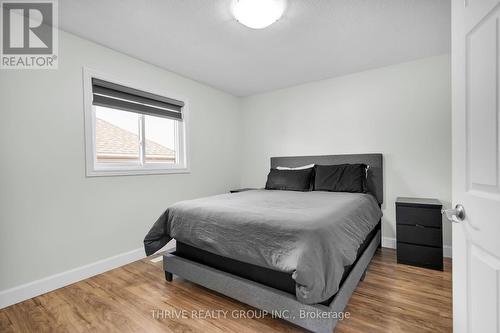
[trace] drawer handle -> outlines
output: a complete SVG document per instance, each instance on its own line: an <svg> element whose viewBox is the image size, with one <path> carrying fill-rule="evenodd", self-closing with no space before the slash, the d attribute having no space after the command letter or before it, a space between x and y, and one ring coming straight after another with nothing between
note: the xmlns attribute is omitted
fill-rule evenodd
<svg viewBox="0 0 500 333"><path fill-rule="evenodd" d="M420 224L416 224L416 227L421 228L427 228L425 226Z"/></svg>

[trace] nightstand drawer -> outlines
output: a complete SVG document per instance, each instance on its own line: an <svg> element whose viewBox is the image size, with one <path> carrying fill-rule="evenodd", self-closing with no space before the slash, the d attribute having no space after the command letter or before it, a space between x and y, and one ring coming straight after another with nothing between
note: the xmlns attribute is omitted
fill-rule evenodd
<svg viewBox="0 0 500 333"><path fill-rule="evenodd" d="M396 218L397 224L412 225L419 225L428 226L441 227L442 223L442 217L440 209L432 208L416 207L397 205L396 210Z"/></svg>
<svg viewBox="0 0 500 333"><path fill-rule="evenodd" d="M411 244L407 244L398 242L397 245L397 259L399 263L422 266L430 268L436 268L442 270L443 264L443 259L442 248L438 248L415 245Z"/></svg>
<svg viewBox="0 0 500 333"><path fill-rule="evenodd" d="M442 247L442 230L439 228L433 228L420 226L402 225L397 225L397 241L402 242L423 245L433 246L438 247Z"/></svg>

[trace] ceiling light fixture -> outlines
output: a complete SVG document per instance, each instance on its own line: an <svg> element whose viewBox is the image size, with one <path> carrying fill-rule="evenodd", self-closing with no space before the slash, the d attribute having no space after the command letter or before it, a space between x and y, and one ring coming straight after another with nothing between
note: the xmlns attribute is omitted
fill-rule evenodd
<svg viewBox="0 0 500 333"><path fill-rule="evenodd" d="M250 28L257 29L261 29L267 27L277 21L282 16L286 6L286 0L234 0L233 2L232 11L235 18L242 24Z"/></svg>

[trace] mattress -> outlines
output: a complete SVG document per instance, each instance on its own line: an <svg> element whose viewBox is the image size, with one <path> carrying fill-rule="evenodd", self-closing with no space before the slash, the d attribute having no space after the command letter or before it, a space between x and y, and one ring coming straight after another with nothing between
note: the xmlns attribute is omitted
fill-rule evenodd
<svg viewBox="0 0 500 333"><path fill-rule="evenodd" d="M146 236L144 242L147 254L152 254L173 238L180 242L216 255L291 275L295 283L295 293L298 300L306 304L316 304L327 300L338 291L345 267L354 264L359 247L381 219L382 213L376 200L371 194L313 191L309 192L254 190L238 193L221 195L180 202L169 207L157 221Z"/></svg>
<svg viewBox="0 0 500 333"><path fill-rule="evenodd" d="M289 293L295 296L296 284L291 274L247 263L215 254L179 241L177 241L176 246L175 255L201 264L206 265L231 274ZM380 221L375 228L369 233L357 251L356 259L353 264L345 266L343 272L340 287L347 277L359 258L381 228ZM327 300L319 304L328 305L335 294Z"/></svg>

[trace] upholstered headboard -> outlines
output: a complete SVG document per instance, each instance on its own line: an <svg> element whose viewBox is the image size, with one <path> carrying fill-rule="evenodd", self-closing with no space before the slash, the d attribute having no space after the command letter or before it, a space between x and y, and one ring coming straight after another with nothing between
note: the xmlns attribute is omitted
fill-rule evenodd
<svg viewBox="0 0 500 333"><path fill-rule="evenodd" d="M368 191L375 196L380 205L383 203L383 154L346 154L344 155L334 155L312 156L298 156L276 157L271 157L271 168L276 168L277 166L296 167L311 164L326 165L363 163L369 166L367 180Z"/></svg>

